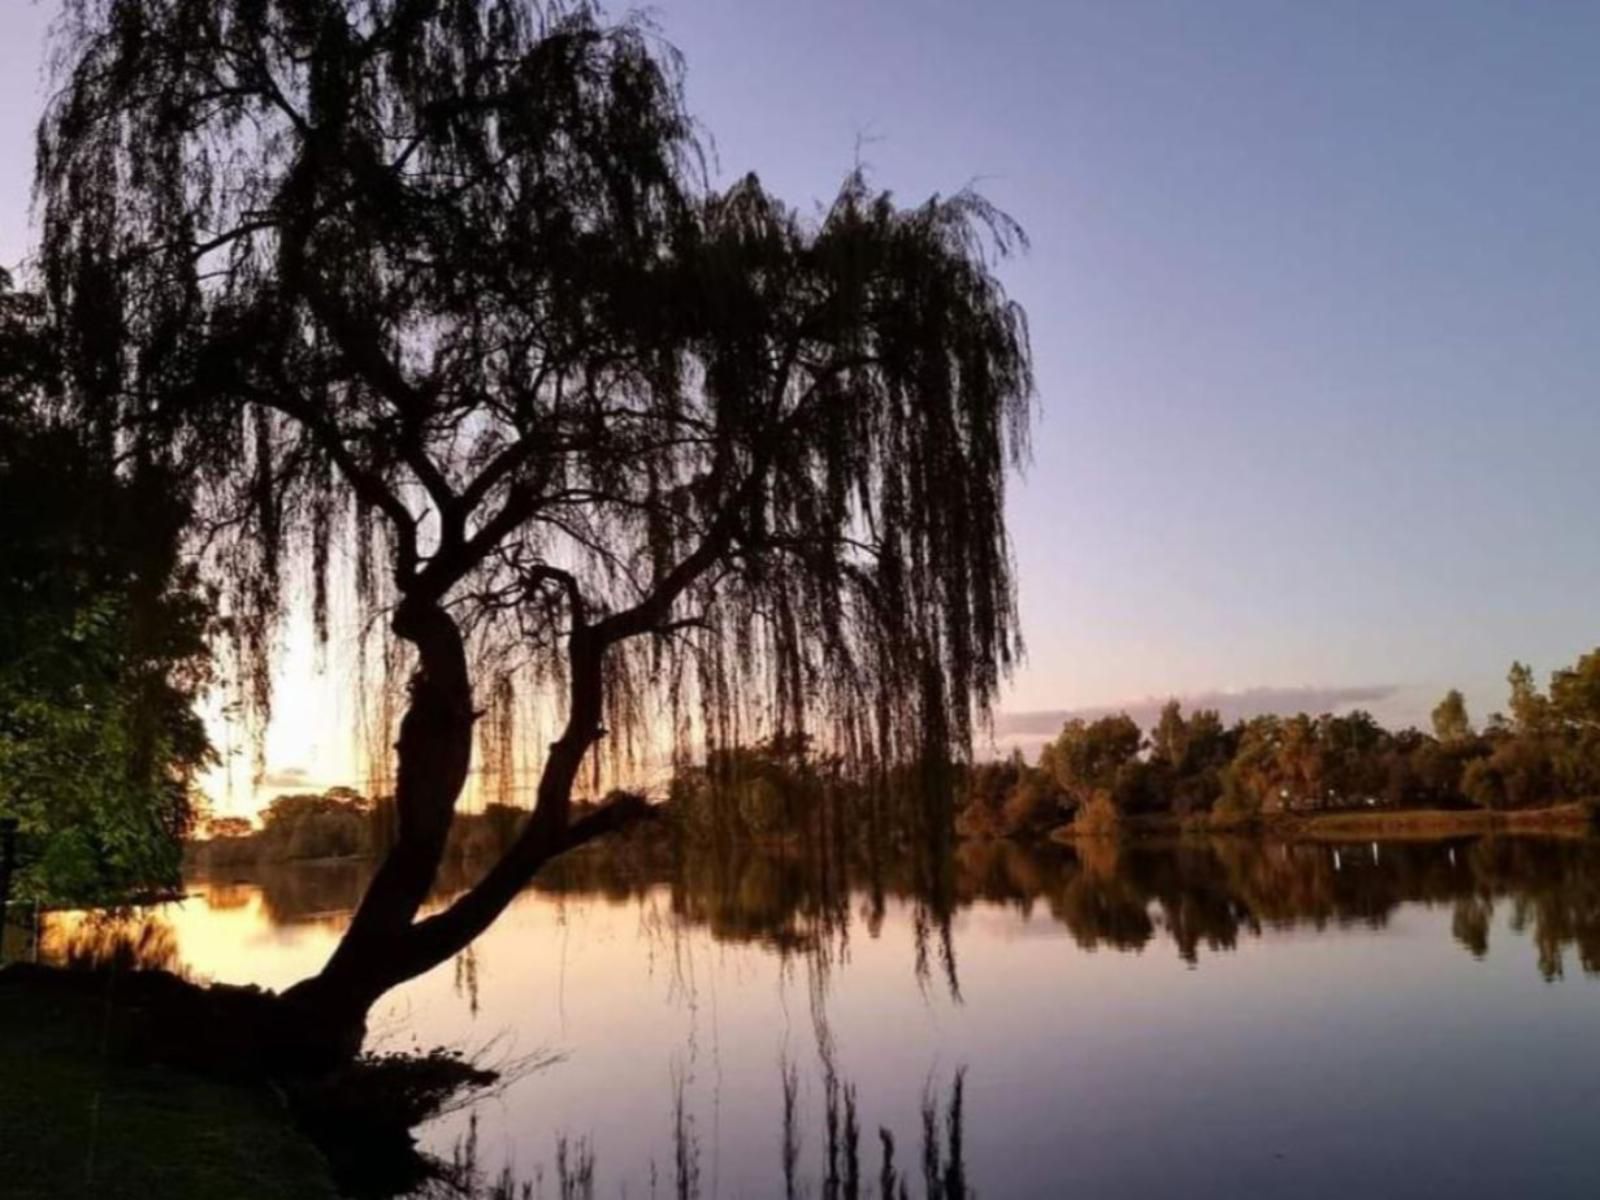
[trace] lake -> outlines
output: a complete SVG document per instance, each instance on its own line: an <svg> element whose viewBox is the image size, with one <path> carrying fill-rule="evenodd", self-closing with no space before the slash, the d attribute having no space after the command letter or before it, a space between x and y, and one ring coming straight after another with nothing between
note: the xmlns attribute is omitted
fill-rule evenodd
<svg viewBox="0 0 1600 1200"><path fill-rule="evenodd" d="M828 1095L835 1096L835 1163L845 1158L846 1096L853 1098L865 1195L877 1186L884 1129L920 1197L928 1142L945 1182L985 1197L1590 1197L1600 1181L1594 1138L1600 1094L1600 839L1496 838L1356 845L1284 844L1245 839L1043 848L967 843L941 871L906 863L849 870L746 849L647 870L591 861L557 873L524 894L471 953L394 993L373 1015L371 1043L377 1050L452 1045L519 1068L501 1092L424 1128L425 1145L446 1158L472 1153L488 1174L506 1164L545 1195L559 1195L557 1162L592 1158L596 1195L733 1197L784 1196L786 1145L798 1194L828 1196ZM279 867L236 879L192 880L189 900L152 910L145 950L200 977L280 988L316 969L330 952L365 879L362 864ZM59 950L66 923L45 940Z"/></svg>

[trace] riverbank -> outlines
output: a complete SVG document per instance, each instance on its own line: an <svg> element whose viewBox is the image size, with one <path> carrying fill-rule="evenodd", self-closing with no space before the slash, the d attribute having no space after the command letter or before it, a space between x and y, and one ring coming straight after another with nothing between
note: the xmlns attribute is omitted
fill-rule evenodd
<svg viewBox="0 0 1600 1200"><path fill-rule="evenodd" d="M306 1059L305 1031L283 1020L276 997L255 987L198 984L162 968L134 969L115 965L72 968L18 964L0 969L0 1175L6 1198L93 1195L97 1200L284 1197L401 1196L433 1183L459 1191L460 1170L418 1150L414 1130L450 1105L487 1093L502 1077L450 1049L369 1054L329 1065ZM512 1073L533 1069L539 1059L503 1063Z"/></svg>
<svg viewBox="0 0 1600 1200"><path fill-rule="evenodd" d="M1281 841L1413 840L1505 834L1581 835L1595 830L1600 805L1582 801L1519 810L1459 809L1351 809L1317 812L1275 812L1236 817L1213 813L1182 817L1166 813L1125 816L1112 824L1081 828L1072 821L1043 833L959 832L961 843L1052 841L1066 846L1082 839L1121 837L1259 836ZM262 868L292 868L315 880L325 873L370 871L377 857L370 855L292 859L251 858L246 839L232 839L220 856L211 854L215 843L192 842L185 852L186 869L196 877L217 880L243 878ZM681 845L666 822L585 847L562 857L543 874L545 880L577 873L596 864L661 867L672 862ZM449 855L439 864L439 891L452 895L478 876L494 855ZM806 841L794 833L735 839L731 844L771 853L800 852ZM321 907L354 907L356 894Z"/></svg>
<svg viewBox="0 0 1600 1200"><path fill-rule="evenodd" d="M1256 835L1291 841L1398 840L1429 840L1443 837L1506 834L1578 835L1590 831L1595 825L1594 809L1588 804L1577 802L1534 809L1498 811L1481 809L1349 810L1317 813L1275 812L1237 819L1216 815L1182 818L1165 814L1125 817L1113 827L1080 830L1070 823L1051 832L1052 839L1069 843L1084 838L1229 834Z"/></svg>
<svg viewBox="0 0 1600 1200"><path fill-rule="evenodd" d="M140 1062L128 1056L131 1024L113 985L97 996L74 989L38 985L26 968L0 968L0 1174L8 1198L30 1200L81 1195L103 1200L200 1200L223 1196L243 1200L337 1196L322 1156L295 1125L285 1104L268 1086L223 1083L155 1062Z"/></svg>

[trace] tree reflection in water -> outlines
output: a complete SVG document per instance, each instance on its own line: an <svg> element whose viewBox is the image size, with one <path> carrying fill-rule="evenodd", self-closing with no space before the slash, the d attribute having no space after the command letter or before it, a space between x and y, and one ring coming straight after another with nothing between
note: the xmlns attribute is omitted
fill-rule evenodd
<svg viewBox="0 0 1600 1200"><path fill-rule="evenodd" d="M575 854L538 878L535 892L628 902L667 892L671 924L708 931L716 941L757 945L783 958L805 958L825 975L848 960L850 939L857 928L878 937L887 897L914 904L919 968L960 995L952 918L978 902L1002 904L1031 917L1042 908L1085 949L1137 950L1168 940L1190 964L1270 929L1383 927L1402 904L1450 905L1455 938L1474 956L1486 955L1496 907L1506 905L1511 928L1532 938L1544 976L1560 977L1570 948L1584 972L1600 973L1600 839L1504 836L1379 843L1287 843L1248 838L1195 838L1158 841L1084 839L1069 847L983 840L961 843L936 870L908 855L875 862L771 848L733 847L720 852L631 845L622 853ZM274 924L343 923L360 896L369 869L366 863L264 866L220 880L200 880L210 905L234 903L246 882L260 890L264 915ZM476 875L474 860L458 860L442 875L436 903L469 885Z"/></svg>
<svg viewBox="0 0 1600 1200"><path fill-rule="evenodd" d="M687 852L635 845L620 854L575 854L538 878L534 892L633 903L664 894L670 899L665 929L703 929L719 942L756 945L786 960L804 960L823 990L830 972L847 961L853 931L879 936L888 897L913 905L917 971L960 997L953 918L977 902L1005 905L1031 918L1042 908L1084 948L1135 951L1166 940L1190 964L1270 929L1382 928L1402 904L1449 905L1455 939L1476 958L1488 955L1493 917L1503 904L1510 928L1535 944L1539 971L1549 980L1562 976L1570 949L1585 973L1600 973L1600 838L1498 837L1356 844L1292 843L1246 838L1196 838L1157 842L1086 838L1069 847L986 841L960 843L936 871L908 856L880 861L827 859L793 850L748 847ZM240 907L258 893L263 917L272 927L315 923L341 929L362 893L371 866L364 862L266 865L190 881L209 909ZM44 923L38 953L45 961L175 968L181 956L159 909L121 913L59 914ZM442 874L434 904L471 885L477 863L463 858ZM474 958L455 965L464 994L473 991L479 964Z"/></svg>
<svg viewBox="0 0 1600 1200"><path fill-rule="evenodd" d="M1004 908L1087 949L1120 952L1165 949L1191 965L1276 930L1382 929L1408 904L1430 907L1447 919L1417 923L1481 959L1514 939L1533 943L1538 972L1552 980L1575 962L1584 972L1600 973L1600 838L1501 837L1372 844L1290 843L1238 838L1149 841L1088 840L1069 846L966 841L939 860L839 850L737 846L714 850L640 838L599 853L575 856L539 878L532 899L638 908L645 955L664 947L667 967L694 1001L694 940L750 947L804 978L817 1052L817 1079L793 1067L771 1082L772 1142L733 1152L755 1163L778 1195L786 1179L796 1195L843 1197L860 1194L966 1195L970 1160L964 1151L963 1075L946 1072L922 1107L920 1132L908 1106L892 1116L880 1107L912 1104L916 1077L869 1075L836 1051L828 1015L832 985L889 930L916 937L921 984L959 1002L958 946L978 958L985 926L962 920L976 909ZM270 927L319 926L318 937L338 930L362 892L365 863L241 868L191 883L204 910L252 909L250 917ZM129 918L57 916L48 922L40 953L51 960L136 966L181 966L183 950L159 908ZM689 1195L719 1177L714 1152L702 1164L696 1138L716 1147L715 1124L698 1126L680 1094L672 1145L648 1149L662 1195ZM574 1141L556 1145L541 1186L553 1194L581 1196L606 1145ZM501 944L484 943L445 976L470 1005ZM453 860L434 903L471 884L483 861L469 855ZM519 1181L477 1174L478 1195L516 1196ZM519 1134L550 1148L550 1126L537 1125ZM638 1167L639 1146L622 1145L625 1172ZM885 1081L912 1087L898 1101L878 1090ZM673 1112L674 1096L663 1092L661 1111ZM857 1078L873 1104L858 1103Z"/></svg>
<svg viewBox="0 0 1600 1200"><path fill-rule="evenodd" d="M896 1141L887 1128L878 1128L879 1162L875 1180L869 1178L862 1157L855 1089L824 1068L822 1130L817 1153L816 1191L802 1161L805 1117L800 1111L798 1070L785 1058L780 1071L783 1094L781 1160L773 1179L782 1178L784 1200L818 1195L823 1200L857 1200L874 1195L885 1200L910 1200L915 1193L929 1200L973 1200L977 1193L967 1180L964 1113L965 1069L956 1071L944 1102L930 1079L921 1106L921 1193L913 1192L913 1180L897 1157ZM478 1118L475 1113L451 1152L451 1162L439 1179L431 1181L413 1196L418 1200L530 1200L547 1195L547 1183L562 1200L593 1200L596 1194L596 1154L591 1140L555 1134L552 1172L538 1166L531 1179L521 1178L507 1166L492 1174L481 1165ZM691 1122L684 1120L682 1089L676 1086L671 1194L679 1200L700 1200L707 1192L699 1169L700 1147ZM652 1163L650 1196L656 1196L664 1174Z"/></svg>

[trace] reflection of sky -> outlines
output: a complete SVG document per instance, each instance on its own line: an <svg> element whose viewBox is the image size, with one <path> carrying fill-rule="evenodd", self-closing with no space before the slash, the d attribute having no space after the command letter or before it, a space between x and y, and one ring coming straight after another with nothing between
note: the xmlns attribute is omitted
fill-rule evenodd
<svg viewBox="0 0 1600 1200"><path fill-rule="evenodd" d="M1060 709L1220 688L1403 685L1416 689L1401 719L1422 720L1432 697L1459 683L1479 715L1502 703L1504 668L1517 656L1547 672L1594 643L1600 477L1591 467L1600 432L1600 347L1591 330L1600 302L1600 224L1593 148L1600 133L1600 7L1457 0L1298 6L1254 0L1204 7L1163 0L1110 3L781 0L664 0L654 10L688 58L690 102L717 138L722 178L753 167L782 194L808 207L860 153L907 201L975 178L1032 232L1034 252L1005 276L1032 316L1043 404L1034 465L1012 508L1030 660L1006 703L1017 710ZM9 2L0 32L0 261L22 253L39 33L53 5ZM273 763L341 777L349 714L310 678L291 634L290 701L270 739Z"/></svg>
<svg viewBox="0 0 1600 1200"><path fill-rule="evenodd" d="M1040 905L1030 918L989 902L963 909L955 924L963 1000L915 982L910 910L891 900L880 938L854 923L847 959L830 974L824 1007L842 1079L857 1086L867 1170L875 1170L878 1125L894 1131L902 1162L916 1170L921 1095L965 1066L968 1162L980 1195L1131 1197L1346 1196L1423 1197L1583 1196L1594 1175L1587 1149L1600 1069L1594 986L1570 961L1568 979L1544 983L1528 935L1511 929L1508 902L1500 901L1485 960L1473 959L1452 936L1450 906L1401 905L1383 927L1271 930L1187 966L1159 933L1141 952L1078 948ZM814 1182L822 1147L820 1072L808 967L752 946L713 942L704 928L672 929L669 891L657 887L640 902L526 893L477 946L480 1013L473 1019L448 965L397 992L373 1017L382 1046L487 1045L503 1060L553 1050L566 1056L479 1107L481 1153L491 1166L508 1154L526 1174L553 1163L555 1135L593 1139L601 1194L647 1195L651 1162L670 1179L673 1080L682 1076L708 1195L770 1195L779 1177L780 1060L787 1052L801 1075L802 1163ZM315 922L265 929L259 899L236 887L222 909L194 899L171 916L188 959L203 975L282 986L322 962L337 928ZM463 1113L428 1131L428 1144L445 1153L467 1126Z"/></svg>

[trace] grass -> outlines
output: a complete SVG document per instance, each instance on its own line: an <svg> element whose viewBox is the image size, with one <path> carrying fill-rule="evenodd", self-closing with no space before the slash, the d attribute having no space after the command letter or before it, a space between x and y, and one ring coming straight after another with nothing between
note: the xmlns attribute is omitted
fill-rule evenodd
<svg viewBox="0 0 1600 1200"><path fill-rule="evenodd" d="M1534 809L1494 811L1480 809L1447 810L1348 811L1317 814L1278 814L1262 826L1268 832L1304 838L1330 838L1348 835L1400 838L1429 838L1441 836L1503 832L1553 832L1588 829L1592 819L1588 806L1572 803Z"/></svg>
<svg viewBox="0 0 1600 1200"><path fill-rule="evenodd" d="M100 996L27 985L16 972L0 970L0 1188L10 1200L87 1196L95 1200L309 1198L336 1196L321 1155L294 1126L283 1103L268 1088L229 1085L153 1063L135 1063L118 1052L115 988Z"/></svg>

